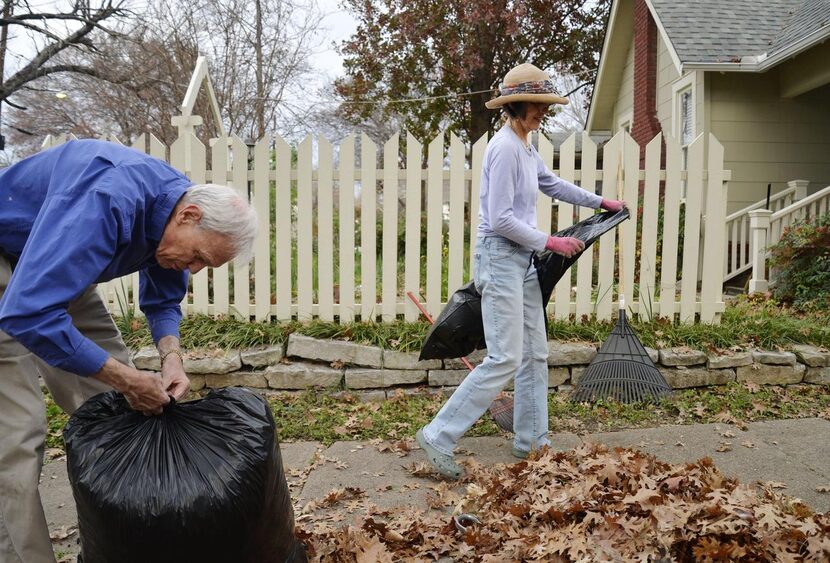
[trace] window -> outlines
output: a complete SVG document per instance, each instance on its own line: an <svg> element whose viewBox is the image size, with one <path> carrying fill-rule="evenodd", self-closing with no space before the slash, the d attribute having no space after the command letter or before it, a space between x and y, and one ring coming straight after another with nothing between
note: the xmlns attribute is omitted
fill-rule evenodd
<svg viewBox="0 0 830 563"><path fill-rule="evenodd" d="M675 82L672 86L672 134L681 146L681 166L683 170L688 170L688 155L689 147L696 137L696 106L695 93L698 86L698 79L697 72L690 72ZM683 181L681 187L681 198L685 198L687 181Z"/></svg>
<svg viewBox="0 0 830 563"><path fill-rule="evenodd" d="M631 111L627 111L618 118L616 131L625 131L629 133L631 132L632 116L633 115Z"/></svg>

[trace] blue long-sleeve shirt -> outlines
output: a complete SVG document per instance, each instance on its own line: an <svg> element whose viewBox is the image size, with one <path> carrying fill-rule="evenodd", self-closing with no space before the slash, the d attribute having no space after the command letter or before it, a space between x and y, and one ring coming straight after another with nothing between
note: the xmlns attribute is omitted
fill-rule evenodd
<svg viewBox="0 0 830 563"><path fill-rule="evenodd" d="M538 190L550 197L578 205L594 208L601 206L602 198L558 177L549 170L533 145L525 147L520 137L506 124L493 137L488 144L483 160L480 193L480 220L477 233L482 236L501 235L527 248L539 251L544 250L549 234L536 228L536 199Z"/></svg>
<svg viewBox="0 0 830 563"><path fill-rule="evenodd" d="M67 312L68 305L93 284L110 280L136 271L140 272L139 301L155 341L166 335L178 336L181 317L180 303L186 293L188 273L162 268L156 262L155 253L166 224L176 204L191 183L186 177L162 161L116 144L94 140L69 142L26 159L0 172L0 251L18 260L13 275L0 301L0 328L50 365L81 375L90 375L99 371L109 356L104 350L77 330Z"/></svg>

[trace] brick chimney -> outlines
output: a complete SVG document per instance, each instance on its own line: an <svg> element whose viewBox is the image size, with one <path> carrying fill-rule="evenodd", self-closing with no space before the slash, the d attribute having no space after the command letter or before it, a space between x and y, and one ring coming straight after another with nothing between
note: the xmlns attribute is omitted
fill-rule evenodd
<svg viewBox="0 0 830 563"><path fill-rule="evenodd" d="M656 114L657 62L657 29L645 0L635 0L634 19L634 89L633 96L634 104L632 129L631 133L633 138L641 147L641 166L644 162L645 154L645 147L662 128Z"/></svg>

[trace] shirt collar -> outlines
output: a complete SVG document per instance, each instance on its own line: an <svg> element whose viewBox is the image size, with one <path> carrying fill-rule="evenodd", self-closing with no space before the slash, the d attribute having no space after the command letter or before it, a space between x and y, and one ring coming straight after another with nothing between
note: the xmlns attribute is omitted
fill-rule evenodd
<svg viewBox="0 0 830 563"><path fill-rule="evenodd" d="M189 187L194 185L187 181L183 180L173 185L157 199L153 207L147 229L147 237L154 241L159 242L169 219L176 205Z"/></svg>

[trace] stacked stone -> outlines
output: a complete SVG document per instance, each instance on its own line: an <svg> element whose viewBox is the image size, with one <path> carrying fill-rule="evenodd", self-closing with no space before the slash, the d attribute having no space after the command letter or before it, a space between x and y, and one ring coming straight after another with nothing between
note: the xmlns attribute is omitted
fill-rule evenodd
<svg viewBox="0 0 830 563"><path fill-rule="evenodd" d="M240 386L286 391L322 388L354 390L372 398L384 398L389 391L426 387L448 391L458 385L469 372L460 360L436 360L418 361L418 353L405 353L339 340L325 340L292 333L286 344L241 350L188 351L184 356L184 365L194 389ZM749 381L761 384L787 384L803 382L830 386L830 352L813 346L798 345L785 352L759 350L710 354L684 347L646 351L674 389L726 384L732 381ZM594 344L550 341L548 354L549 388L564 391L571 390L598 351ZM137 369L160 371L159 357L155 348L142 348L132 358ZM486 351L477 351L468 358L474 366L484 359Z"/></svg>

